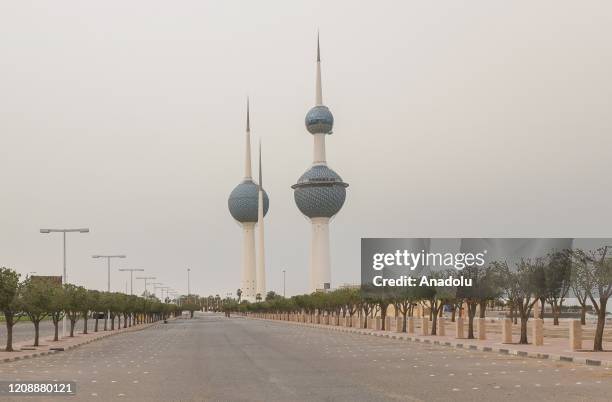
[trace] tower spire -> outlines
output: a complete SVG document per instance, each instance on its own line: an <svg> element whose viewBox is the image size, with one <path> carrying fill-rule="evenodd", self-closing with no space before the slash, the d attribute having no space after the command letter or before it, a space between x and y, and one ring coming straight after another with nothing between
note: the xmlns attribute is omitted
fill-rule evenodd
<svg viewBox="0 0 612 402"><path fill-rule="evenodd" d="M317 56L316 79L316 99L315 103L317 106L322 105L323 105L322 98L322 92L321 73L320 52L319 33L317 33Z"/></svg>
<svg viewBox="0 0 612 402"><path fill-rule="evenodd" d="M245 173L244 180L252 180L251 159L251 153L250 130L250 122L249 103L249 99L247 96L247 101L246 134L246 141L245 164Z"/></svg>

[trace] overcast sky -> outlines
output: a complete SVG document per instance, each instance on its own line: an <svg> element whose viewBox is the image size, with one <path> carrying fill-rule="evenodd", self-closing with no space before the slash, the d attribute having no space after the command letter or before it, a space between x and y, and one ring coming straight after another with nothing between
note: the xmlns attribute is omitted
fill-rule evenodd
<svg viewBox="0 0 612 402"><path fill-rule="evenodd" d="M359 281L360 237L499 236L611 236L612 223L612 7L608 1L471 1L467 2L245 1L74 1L0 2L0 265L51 275L62 273L61 235L39 235L40 227L90 227L91 234L70 234L68 241L68 279L89 288L106 289L106 265L91 254L126 253L129 258L114 263L112 289L123 290L129 275L115 271L117 267L143 268L159 281L186 293L186 267L192 268L192 293L207 294L234 292L240 284L242 232L227 210L227 196L243 177L245 98L251 96L252 139L264 141L264 179L271 203L266 224L267 289L282 291L282 269L286 269L288 295L307 291L310 224L297 210L290 187L311 164L313 137L304 129L304 115L314 103L316 30L320 28L323 66L323 98L335 116L334 134L326 139L328 162L349 185L346 205L331 225L332 285Z"/></svg>

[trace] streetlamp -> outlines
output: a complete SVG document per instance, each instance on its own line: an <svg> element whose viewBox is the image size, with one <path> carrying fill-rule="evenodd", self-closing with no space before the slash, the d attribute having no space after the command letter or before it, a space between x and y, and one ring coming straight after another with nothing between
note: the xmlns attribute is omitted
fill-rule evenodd
<svg viewBox="0 0 612 402"><path fill-rule="evenodd" d="M134 294L133 293L133 272L136 271L144 271L144 269L119 269L119 271L129 271L130 273L130 295Z"/></svg>
<svg viewBox="0 0 612 402"><path fill-rule="evenodd" d="M286 297L286 270L284 269L282 270L283 276L283 297Z"/></svg>
<svg viewBox="0 0 612 402"><path fill-rule="evenodd" d="M154 280L157 278L155 277L136 277L137 281L139 279L144 280L144 283L145 297L147 296L147 280L152 279L150 280Z"/></svg>
<svg viewBox="0 0 612 402"><path fill-rule="evenodd" d="M189 298L190 292L190 268L187 268L187 286L188 290L187 295Z"/></svg>
<svg viewBox="0 0 612 402"><path fill-rule="evenodd" d="M163 285L163 283L157 282L153 282L149 283L149 285L153 285L153 293L156 297L156 289L160 289L158 288L160 287L155 285Z"/></svg>
<svg viewBox="0 0 612 402"><path fill-rule="evenodd" d="M93 255L92 258L106 258L107 262L107 291L109 292L111 291L110 278L110 262L112 258L126 258L126 255Z"/></svg>
<svg viewBox="0 0 612 402"><path fill-rule="evenodd" d="M63 234L63 276L62 283L65 284L67 283L66 267L66 233L74 233L72 232L81 233L89 233L89 228L79 228L77 229L40 229L40 234L61 233ZM66 333L66 316L64 315L62 322L62 337L65 337Z"/></svg>

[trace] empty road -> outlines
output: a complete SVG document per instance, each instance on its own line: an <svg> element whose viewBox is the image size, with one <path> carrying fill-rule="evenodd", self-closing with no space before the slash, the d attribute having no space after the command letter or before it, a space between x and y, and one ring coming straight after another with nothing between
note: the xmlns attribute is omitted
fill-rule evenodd
<svg viewBox="0 0 612 402"><path fill-rule="evenodd" d="M76 381L78 395L65 399L101 401L116 399L139 401L192 401L211 400L234 401L439 401L447 400L486 401L492 400L538 401L608 401L612 391L612 370L608 369L474 351L303 327L288 324L268 322L201 313L192 320L181 319L140 331L117 335L59 354L10 363L0 363L0 380L41 380ZM40 397L31 397L22 399L42 400Z"/></svg>

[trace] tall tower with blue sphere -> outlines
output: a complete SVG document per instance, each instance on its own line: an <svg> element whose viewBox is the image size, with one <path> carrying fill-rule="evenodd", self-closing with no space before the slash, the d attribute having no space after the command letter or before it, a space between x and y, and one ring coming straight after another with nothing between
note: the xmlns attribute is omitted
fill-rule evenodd
<svg viewBox="0 0 612 402"><path fill-rule="evenodd" d="M294 191L294 198L298 208L304 215L310 219L312 228L311 239L310 272L310 291L327 290L331 288L331 270L329 224L331 218L339 212L345 202L347 185L340 176L327 165L325 147L325 138L332 133L334 118L328 107L323 104L322 95L320 45L317 37L316 86L315 106L308 111L305 120L306 129L313 135L314 145L313 164L298 180L292 187Z"/></svg>
<svg viewBox="0 0 612 402"><path fill-rule="evenodd" d="M241 281L240 288L242 292L242 299L254 302L256 299L258 289L257 282L256 263L255 244L255 226L258 221L258 214L263 219L269 208L269 199L267 194L259 185L254 182L252 177L251 162L250 117L248 100L247 103L246 142L244 179L233 190L230 195L228 201L228 207L231 215L238 222L242 228L243 234L243 247ZM259 201L261 198L263 202L263 211L258 213ZM266 297L262 293L261 297Z"/></svg>

